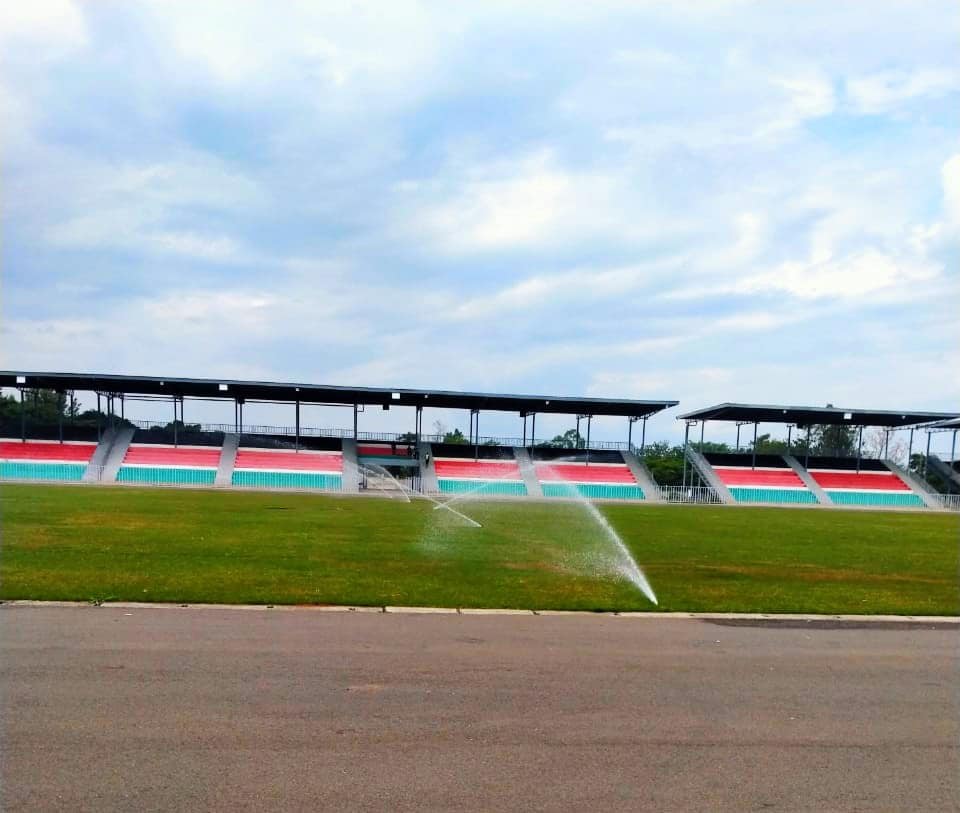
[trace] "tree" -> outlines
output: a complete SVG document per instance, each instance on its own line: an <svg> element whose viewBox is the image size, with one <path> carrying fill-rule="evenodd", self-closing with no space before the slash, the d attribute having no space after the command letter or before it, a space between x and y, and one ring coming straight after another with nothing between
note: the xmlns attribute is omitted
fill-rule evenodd
<svg viewBox="0 0 960 813"><path fill-rule="evenodd" d="M644 462L657 483L661 485L682 485L683 477L683 465L684 451L682 446L672 446L664 440L648 444L645 449Z"/></svg>
<svg viewBox="0 0 960 813"><path fill-rule="evenodd" d="M845 457L854 455L857 447L857 428L852 426L837 424L831 425L821 424L811 426L811 452L816 455ZM833 408L833 404L827 404L827 408Z"/></svg>
<svg viewBox="0 0 960 813"><path fill-rule="evenodd" d="M451 444L466 445L468 441L459 428L455 428L452 432L446 432L443 437L443 442Z"/></svg>
<svg viewBox="0 0 960 813"><path fill-rule="evenodd" d="M583 448L585 444L581 435L576 429L572 428L562 434L556 436L550 441L546 445L550 447L561 448Z"/></svg>

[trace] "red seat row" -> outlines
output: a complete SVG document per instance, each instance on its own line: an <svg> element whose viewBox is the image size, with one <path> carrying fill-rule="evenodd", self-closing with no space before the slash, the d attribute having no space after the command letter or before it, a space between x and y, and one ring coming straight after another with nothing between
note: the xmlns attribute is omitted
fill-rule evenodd
<svg viewBox="0 0 960 813"><path fill-rule="evenodd" d="M89 462L93 455L97 445L93 443L25 442L16 441L0 441L0 458L10 460L22 460L64 462Z"/></svg>
<svg viewBox="0 0 960 813"><path fill-rule="evenodd" d="M859 472L819 471L811 470L810 474L823 489L873 490L894 491L910 491L910 487L892 472Z"/></svg>
<svg viewBox="0 0 960 813"><path fill-rule="evenodd" d="M435 459L435 469L438 477L471 479L494 480L498 479L511 480L518 480L523 479L517 461L481 461L465 460Z"/></svg>
<svg viewBox="0 0 960 813"><path fill-rule="evenodd" d="M342 453L330 453L299 451L239 449L237 453L235 469L286 471L342 472L343 468Z"/></svg>
<svg viewBox="0 0 960 813"><path fill-rule="evenodd" d="M636 485L636 481L629 469L625 465L587 464L552 464L538 461L535 465L536 474L539 481L549 482L602 483L619 483Z"/></svg>
<svg viewBox="0 0 960 813"><path fill-rule="evenodd" d="M199 467L214 468L218 467L221 453L219 448L209 447L175 447L155 445L131 445L127 451L123 461L124 465L168 466L181 467Z"/></svg>
<svg viewBox="0 0 960 813"><path fill-rule="evenodd" d="M725 486L762 486L784 488L805 488L805 485L798 475L791 469L755 469L736 467L728 467L714 466L714 471Z"/></svg>

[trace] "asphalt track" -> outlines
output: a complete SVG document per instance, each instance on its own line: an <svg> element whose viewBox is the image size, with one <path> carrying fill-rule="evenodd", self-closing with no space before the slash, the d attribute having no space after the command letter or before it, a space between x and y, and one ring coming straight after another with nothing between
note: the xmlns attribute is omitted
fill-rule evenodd
<svg viewBox="0 0 960 813"><path fill-rule="evenodd" d="M926 625L788 624L618 617L418 615L255 610L38 607L0 607L3 810L23 810L710 810L954 810L960 806L960 757L958 753L958 628Z"/></svg>

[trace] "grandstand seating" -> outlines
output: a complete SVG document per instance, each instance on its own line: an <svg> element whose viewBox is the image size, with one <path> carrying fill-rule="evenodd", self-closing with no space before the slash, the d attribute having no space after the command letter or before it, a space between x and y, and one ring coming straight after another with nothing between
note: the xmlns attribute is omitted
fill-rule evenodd
<svg viewBox="0 0 960 813"><path fill-rule="evenodd" d="M550 462L542 461L535 462L535 471L544 495L548 497L569 497L578 494L591 499L625 499L640 500L644 499L644 492L627 466L622 463Z"/></svg>
<svg viewBox="0 0 960 813"><path fill-rule="evenodd" d="M207 446L174 446L162 444L131 444L118 471L117 482L174 485L213 485L220 459L220 449Z"/></svg>
<svg viewBox="0 0 960 813"><path fill-rule="evenodd" d="M249 487L342 490L343 457L341 452L302 450L288 450L240 448L237 453L231 480L233 485Z"/></svg>
<svg viewBox="0 0 960 813"><path fill-rule="evenodd" d="M0 477L7 479L24 479L74 481L81 479L97 447L96 443L83 442L25 441L6 439L0 441Z"/></svg>
<svg viewBox="0 0 960 813"><path fill-rule="evenodd" d="M434 458L434 464L440 491L444 493L462 494L475 492L479 495L500 495L525 496L527 492L518 463L514 460L477 460L461 458Z"/></svg>
<svg viewBox="0 0 960 813"><path fill-rule="evenodd" d="M752 466L753 457L749 455L717 454L708 453L703 456L710 462L714 472L737 502L811 504L817 504L816 497L783 458L777 455L759 455L756 468Z"/></svg>
<svg viewBox="0 0 960 813"><path fill-rule="evenodd" d="M913 492L907 483L891 471L883 470L852 471L848 469L836 469L818 468L811 465L808 470L817 483L824 489L834 503L838 505L895 506L910 507L922 507L924 504L920 496Z"/></svg>

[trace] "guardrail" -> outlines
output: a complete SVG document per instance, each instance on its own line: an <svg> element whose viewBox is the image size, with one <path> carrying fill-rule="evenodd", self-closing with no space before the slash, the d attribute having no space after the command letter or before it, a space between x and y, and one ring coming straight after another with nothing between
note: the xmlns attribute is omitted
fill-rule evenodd
<svg viewBox="0 0 960 813"><path fill-rule="evenodd" d="M933 499L938 503L940 508L944 510L955 511L960 512L960 495L956 494L951 495L937 494L932 494Z"/></svg>
<svg viewBox="0 0 960 813"><path fill-rule="evenodd" d="M694 504L722 504L722 501L717 493L710 487L658 486L661 498L664 502Z"/></svg>

